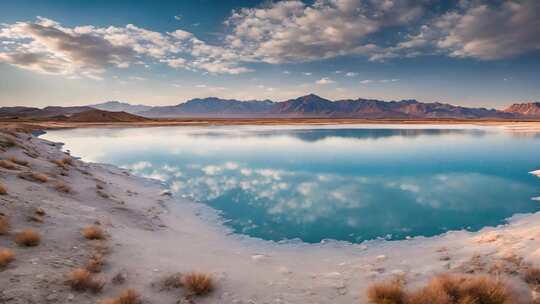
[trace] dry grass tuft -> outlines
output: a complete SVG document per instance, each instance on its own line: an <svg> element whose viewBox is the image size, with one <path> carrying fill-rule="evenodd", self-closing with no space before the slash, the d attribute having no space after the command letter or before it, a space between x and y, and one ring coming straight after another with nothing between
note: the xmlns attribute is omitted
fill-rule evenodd
<svg viewBox="0 0 540 304"><path fill-rule="evenodd" d="M85 269L93 273L97 273L101 272L105 264L105 260L102 254L93 254L89 259L87 263Z"/></svg>
<svg viewBox="0 0 540 304"><path fill-rule="evenodd" d="M215 287L214 281L213 277L209 274L196 272L192 272L183 276L182 280L183 285L185 286L189 293L196 295L205 295L211 292Z"/></svg>
<svg viewBox="0 0 540 304"><path fill-rule="evenodd" d="M397 280L393 280L389 282L382 282L373 284L369 287L367 292L370 303L379 304L403 304L407 303L406 298L407 296L405 292L401 283Z"/></svg>
<svg viewBox="0 0 540 304"><path fill-rule="evenodd" d="M105 284L105 282L102 278L92 275L92 273L85 269L81 268L77 268L67 274L67 279L66 283L70 285L73 290L80 291L84 291L89 290L94 292L98 292L102 290Z"/></svg>
<svg viewBox="0 0 540 304"><path fill-rule="evenodd" d="M379 304L432 304L436 303L447 304L508 304L513 303L512 295L509 288L501 281L485 276L455 275L443 274L437 276L430 280L426 286L418 290L411 292L404 291L401 284L393 282L387 283L379 283L371 286L368 290L368 296L370 303Z"/></svg>
<svg viewBox="0 0 540 304"><path fill-rule="evenodd" d="M7 187L4 185L0 183L0 195L5 195L9 192L7 192Z"/></svg>
<svg viewBox="0 0 540 304"><path fill-rule="evenodd" d="M100 302L100 304L138 304L142 303L141 297L139 293L131 289L128 289L121 293L117 298L113 299L108 299Z"/></svg>
<svg viewBox="0 0 540 304"><path fill-rule="evenodd" d="M71 187L64 183L64 182L58 181L54 186L55 190L59 191L57 192L67 193L71 193L72 191Z"/></svg>
<svg viewBox="0 0 540 304"><path fill-rule="evenodd" d="M13 170L17 169L17 166L12 162L8 160L0 160L0 167L5 168L3 169Z"/></svg>
<svg viewBox="0 0 540 304"><path fill-rule="evenodd" d="M66 156L66 157L63 158L59 160L52 160L51 162L55 164L59 167L63 169L67 169L67 166L69 166L73 165L73 161L72 158Z"/></svg>
<svg viewBox="0 0 540 304"><path fill-rule="evenodd" d="M0 216L0 235L4 235L8 234L10 227L9 219L5 216Z"/></svg>
<svg viewBox="0 0 540 304"><path fill-rule="evenodd" d="M181 273L175 273L165 277L160 283L160 289L163 290L168 290L180 288L183 286L182 275Z"/></svg>
<svg viewBox="0 0 540 304"><path fill-rule="evenodd" d="M15 157L16 156L11 156L9 159L9 161L16 164L22 166L26 166L26 168L29 164L29 162L24 160L21 160Z"/></svg>
<svg viewBox="0 0 540 304"><path fill-rule="evenodd" d="M31 173L31 177L36 181L43 183L49 182L47 181L49 180L48 176L42 173Z"/></svg>
<svg viewBox="0 0 540 304"><path fill-rule="evenodd" d="M0 249L0 268L4 268L5 267L15 259L15 254L12 250L6 249Z"/></svg>
<svg viewBox="0 0 540 304"><path fill-rule="evenodd" d="M486 276L470 276L448 275L441 275L432 279L427 286L411 295L410 302L412 304L447 303L471 303L494 304L507 304L511 303L511 295L507 286L501 281L492 279Z"/></svg>
<svg viewBox="0 0 540 304"><path fill-rule="evenodd" d="M31 229L27 228L19 232L15 235L15 241L19 246L30 247L38 246L40 244L41 238L40 234L37 232Z"/></svg>
<svg viewBox="0 0 540 304"><path fill-rule="evenodd" d="M524 278L526 283L535 286L540 287L540 268L534 267L532 267L526 270Z"/></svg>
<svg viewBox="0 0 540 304"><path fill-rule="evenodd" d="M81 232L83 236L87 239L92 240L102 240L106 237L105 233L101 227L97 225L90 225L84 228L83 228Z"/></svg>
<svg viewBox="0 0 540 304"><path fill-rule="evenodd" d="M64 157L61 161L63 164L68 165L73 165L73 159L71 157L65 156L67 157Z"/></svg>

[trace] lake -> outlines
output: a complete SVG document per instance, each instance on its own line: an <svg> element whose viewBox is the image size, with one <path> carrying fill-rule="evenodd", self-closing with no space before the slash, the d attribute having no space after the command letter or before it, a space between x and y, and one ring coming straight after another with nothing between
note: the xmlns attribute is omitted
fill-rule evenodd
<svg viewBox="0 0 540 304"><path fill-rule="evenodd" d="M377 238L400 239L415 236L433 236L449 230L469 229L474 230L503 223L505 219L517 213L536 212L540 207L540 179L527 172L540 168L540 134L506 132L497 128L458 126L355 125L351 126L289 126L165 127L116 129L81 129L48 131L44 138L65 143L65 149L87 161L107 163L130 169L135 174L161 180L177 195L206 204L218 210L228 226L238 233L273 241L298 239L312 244L328 239L348 241L356 243Z"/></svg>

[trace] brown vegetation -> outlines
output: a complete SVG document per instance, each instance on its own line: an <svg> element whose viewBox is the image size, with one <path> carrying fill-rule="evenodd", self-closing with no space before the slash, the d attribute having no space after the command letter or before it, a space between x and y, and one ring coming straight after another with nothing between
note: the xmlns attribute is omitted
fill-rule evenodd
<svg viewBox="0 0 540 304"><path fill-rule="evenodd" d="M0 214L0 235L6 235L9 231L10 227L9 218L8 220L7 216L1 216Z"/></svg>
<svg viewBox="0 0 540 304"><path fill-rule="evenodd" d="M7 192L7 187L1 183L0 184L0 195L5 195L9 192Z"/></svg>
<svg viewBox="0 0 540 304"><path fill-rule="evenodd" d="M444 274L437 276L430 280L426 286L418 290L412 292L408 292L403 289L402 285L393 281L388 283L378 283L371 286L368 290L368 298L370 303L379 304L431 304L435 303L460 304L478 303L485 304L508 304L512 303L510 289L501 281L484 276L477 276L455 275Z"/></svg>
<svg viewBox="0 0 540 304"><path fill-rule="evenodd" d="M406 304L406 294L402 287L402 283L397 280L393 280L389 282L382 282L373 284L369 287L367 292L368 298L371 303L378 304Z"/></svg>
<svg viewBox="0 0 540 304"><path fill-rule="evenodd" d="M4 268L5 267L14 260L15 256L15 254L12 250L6 249L0 249L0 268Z"/></svg>
<svg viewBox="0 0 540 304"><path fill-rule="evenodd" d="M29 162L24 160L21 160L15 157L16 156L11 156L9 159L9 161L18 165L23 166L28 166Z"/></svg>
<svg viewBox="0 0 540 304"><path fill-rule="evenodd" d="M59 191L57 192L67 193L71 193L72 191L71 187L64 183L64 182L58 181L54 186L55 190Z"/></svg>
<svg viewBox="0 0 540 304"><path fill-rule="evenodd" d="M48 176L42 173L32 173L32 178L37 181L42 183L46 183L48 180L49 179Z"/></svg>
<svg viewBox="0 0 540 304"><path fill-rule="evenodd" d="M105 233L101 227L97 225L90 225L84 228L83 228L81 232L83 236L87 239L92 240L100 240L105 239Z"/></svg>
<svg viewBox="0 0 540 304"><path fill-rule="evenodd" d="M165 277L160 283L160 289L163 290L177 289L183 286L182 278L182 274L180 273L175 273Z"/></svg>
<svg viewBox="0 0 540 304"><path fill-rule="evenodd" d="M89 290L95 292L101 291L105 284L105 280L99 277L92 275L92 273L85 269L81 268L77 268L67 274L67 279L66 283L70 285L73 290L80 291L84 291Z"/></svg>
<svg viewBox="0 0 540 304"><path fill-rule="evenodd" d="M533 286L537 288L540 287L540 268L534 267L532 267L526 270L524 278L526 283Z"/></svg>
<svg viewBox="0 0 540 304"><path fill-rule="evenodd" d="M31 229L27 228L19 232L15 235L15 242L20 246L30 247L37 246L40 244L41 238L40 234L37 232Z"/></svg>
<svg viewBox="0 0 540 304"><path fill-rule="evenodd" d="M214 280L212 276L208 274L204 273L195 272L191 272L183 276L183 285L185 286L189 293L196 295L204 295L210 293L214 288Z"/></svg>
<svg viewBox="0 0 540 304"><path fill-rule="evenodd" d="M63 158L59 160L52 160L51 162L55 164L59 167L63 169L67 169L67 166L73 165L73 161L72 158L66 156L66 157Z"/></svg>
<svg viewBox="0 0 540 304"><path fill-rule="evenodd" d="M117 298L113 299L109 299L101 301L100 304L138 304L142 303L140 294L132 289L128 289L121 293Z"/></svg>
<svg viewBox="0 0 540 304"><path fill-rule="evenodd" d="M0 167L5 168L3 169L13 170L17 169L17 166L15 164L8 160L0 160Z"/></svg>
<svg viewBox="0 0 540 304"><path fill-rule="evenodd" d="M35 210L35 214L41 216L45 216L46 214L47 213L43 210L45 209L40 208L36 208Z"/></svg>
<svg viewBox="0 0 540 304"><path fill-rule="evenodd" d="M93 273L97 273L101 272L105 264L105 260L102 254L93 254L89 259L87 263L85 269Z"/></svg>

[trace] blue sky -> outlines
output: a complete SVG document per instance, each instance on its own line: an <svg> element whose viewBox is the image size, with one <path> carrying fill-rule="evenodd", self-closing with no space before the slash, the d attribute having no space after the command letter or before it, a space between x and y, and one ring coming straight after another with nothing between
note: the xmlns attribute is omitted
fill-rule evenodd
<svg viewBox="0 0 540 304"><path fill-rule="evenodd" d="M217 96L226 98L283 100L313 93L332 99L351 98L374 98L386 100L413 99L429 102L437 101L470 106L502 107L515 102L539 101L540 95L540 0L511 1L434 1L390 0L240 1L195 0L183 1L7 1L2 2L0 12L0 104L34 106L88 104L111 100L154 105L176 104L195 97Z"/></svg>

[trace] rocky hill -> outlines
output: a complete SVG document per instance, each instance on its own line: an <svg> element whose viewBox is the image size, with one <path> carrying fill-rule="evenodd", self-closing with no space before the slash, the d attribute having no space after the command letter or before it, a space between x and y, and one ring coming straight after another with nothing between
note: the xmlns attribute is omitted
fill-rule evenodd
<svg viewBox="0 0 540 304"><path fill-rule="evenodd" d="M504 110L504 112L509 113L515 114L526 117L539 118L540 118L540 102L530 102L532 103L528 103L514 104Z"/></svg>

